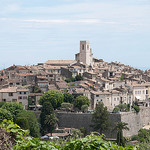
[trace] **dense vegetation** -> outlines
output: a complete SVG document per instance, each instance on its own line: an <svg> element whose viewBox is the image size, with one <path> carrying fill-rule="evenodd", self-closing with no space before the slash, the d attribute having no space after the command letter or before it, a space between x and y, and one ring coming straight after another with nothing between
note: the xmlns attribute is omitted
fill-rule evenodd
<svg viewBox="0 0 150 150"><path fill-rule="evenodd" d="M13 138L12 141L16 140L14 141L16 142L15 144L12 148L12 150L137 150L137 148L136 147L127 145L124 147L119 146L114 143L104 141L102 136L92 134L85 137L86 138L68 139L67 141L63 140L51 141L42 141L33 137L29 136L28 131L22 129L16 124L10 121L4 120L0 127L10 133L11 138ZM0 149L2 149L4 145L6 148L6 146L10 148L9 143L5 143L5 145L2 144L5 142L1 141L3 143L0 145Z"/></svg>
<svg viewBox="0 0 150 150"><path fill-rule="evenodd" d="M61 107L61 103L62 104L64 100L64 96L60 91L52 90L50 91L48 91L43 94L40 99L39 102L40 105L43 105L44 102L48 102L51 103L54 109Z"/></svg>
<svg viewBox="0 0 150 150"><path fill-rule="evenodd" d="M37 119L34 113L26 110L24 108L22 105L14 102L13 103L9 102L1 102L0 105L1 106L0 111L0 121L1 123L3 119L5 119L10 120L16 123L23 129L28 129L30 131L30 135L34 137L39 137L40 135L39 128L39 124Z"/></svg>

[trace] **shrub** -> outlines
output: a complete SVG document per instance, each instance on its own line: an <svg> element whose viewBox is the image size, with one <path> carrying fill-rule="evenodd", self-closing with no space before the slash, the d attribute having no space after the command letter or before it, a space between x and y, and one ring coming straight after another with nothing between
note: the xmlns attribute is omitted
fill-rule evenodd
<svg viewBox="0 0 150 150"><path fill-rule="evenodd" d="M140 107L136 105L133 106L133 107L137 114L140 110Z"/></svg>

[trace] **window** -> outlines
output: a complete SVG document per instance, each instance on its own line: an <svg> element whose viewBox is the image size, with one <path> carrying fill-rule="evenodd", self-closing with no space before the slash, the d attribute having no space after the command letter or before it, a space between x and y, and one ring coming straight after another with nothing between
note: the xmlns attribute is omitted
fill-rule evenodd
<svg viewBox="0 0 150 150"><path fill-rule="evenodd" d="M84 45L82 45L82 50L84 50Z"/></svg>
<svg viewBox="0 0 150 150"><path fill-rule="evenodd" d="M23 96L23 99L27 99L27 96Z"/></svg>
<svg viewBox="0 0 150 150"><path fill-rule="evenodd" d="M96 97L99 97L99 95L96 95Z"/></svg>
<svg viewBox="0 0 150 150"><path fill-rule="evenodd" d="M2 99L3 102L6 102L6 99Z"/></svg>
<svg viewBox="0 0 150 150"><path fill-rule="evenodd" d="M23 93L26 94L26 92Z"/></svg>
<svg viewBox="0 0 150 150"><path fill-rule="evenodd" d="M19 96L18 99L22 99L22 96Z"/></svg>
<svg viewBox="0 0 150 150"><path fill-rule="evenodd" d="M148 94L148 90L146 90L146 94Z"/></svg>
<svg viewBox="0 0 150 150"><path fill-rule="evenodd" d="M89 45L87 45L87 50L89 50Z"/></svg>
<svg viewBox="0 0 150 150"><path fill-rule="evenodd" d="M114 98L114 101L116 101L116 98Z"/></svg>
<svg viewBox="0 0 150 150"><path fill-rule="evenodd" d="M13 93L9 93L9 96L13 96Z"/></svg>

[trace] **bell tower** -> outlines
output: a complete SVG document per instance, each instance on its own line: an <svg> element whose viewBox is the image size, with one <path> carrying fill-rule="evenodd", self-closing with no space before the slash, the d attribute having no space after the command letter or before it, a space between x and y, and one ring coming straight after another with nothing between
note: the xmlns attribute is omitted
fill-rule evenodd
<svg viewBox="0 0 150 150"><path fill-rule="evenodd" d="M80 49L79 58L80 62L84 62L83 63L88 65L89 66L93 66L93 56L92 51L90 47L90 42L88 41L80 41Z"/></svg>

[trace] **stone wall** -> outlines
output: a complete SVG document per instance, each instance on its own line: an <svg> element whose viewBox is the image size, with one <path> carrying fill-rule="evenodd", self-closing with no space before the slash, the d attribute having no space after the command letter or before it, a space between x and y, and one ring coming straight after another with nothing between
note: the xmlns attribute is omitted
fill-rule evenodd
<svg viewBox="0 0 150 150"><path fill-rule="evenodd" d="M139 129L141 129L144 125L148 125L150 121L150 108L148 107L140 107L140 112L138 114L134 112L129 112L121 113L121 121L124 122L128 123L128 126L130 130L128 131L124 131L124 136L129 137L133 135L138 133Z"/></svg>
<svg viewBox="0 0 150 150"><path fill-rule="evenodd" d="M92 126L91 128L92 122L92 114L88 113L70 113L62 112L58 112L57 115L59 121L58 124L59 127L74 128L81 129L79 128L84 127L87 131L89 133L93 131ZM119 122L120 122L121 118L120 119L120 114L110 114L109 118L111 126L107 132L104 132L105 135L109 138L115 138L116 136L116 131L113 130L113 127L114 129L116 123Z"/></svg>
<svg viewBox="0 0 150 150"><path fill-rule="evenodd" d="M129 131L125 131L123 132L125 137L129 137L133 135L138 133L139 129L141 129L144 125L148 125L148 124L150 121L150 108L148 107L141 107L141 109L139 113L138 114L134 112L130 112L114 113L110 114L109 118L111 126L109 130L108 131L104 133L108 138L115 138L116 136L116 131L113 131L114 128L118 121L119 123L120 121L128 123ZM59 118L58 126L61 127L76 128L81 129L79 128L84 127L88 132L89 133L93 131L91 127L90 126L92 123L92 115L89 113L72 113L58 112L57 114L58 120Z"/></svg>

